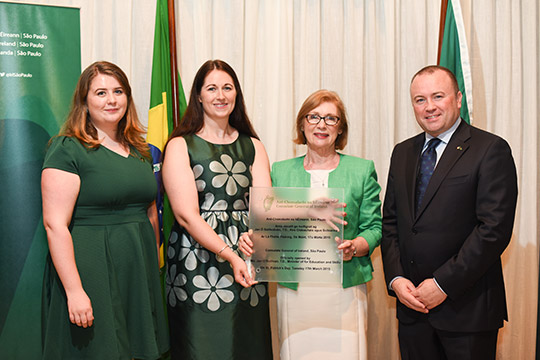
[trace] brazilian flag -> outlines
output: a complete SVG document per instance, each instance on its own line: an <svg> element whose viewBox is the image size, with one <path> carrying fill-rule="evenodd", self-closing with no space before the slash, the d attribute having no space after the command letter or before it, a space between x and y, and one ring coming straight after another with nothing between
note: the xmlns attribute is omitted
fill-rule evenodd
<svg viewBox="0 0 540 360"><path fill-rule="evenodd" d="M161 178L161 155L169 135L173 131L172 108L172 87L170 58L168 9L166 0L157 0L152 70L150 104L148 123L147 143L149 143L154 166L154 171L158 185L158 193L156 201L161 229L160 267L164 267L164 249L173 221L173 216L166 198L164 200ZM179 75L178 77L178 106L181 116L186 108L185 97Z"/></svg>

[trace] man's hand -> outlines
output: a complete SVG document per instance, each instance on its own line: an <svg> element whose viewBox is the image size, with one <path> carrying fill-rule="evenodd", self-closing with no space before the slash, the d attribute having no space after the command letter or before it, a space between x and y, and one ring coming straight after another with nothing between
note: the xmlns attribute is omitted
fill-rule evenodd
<svg viewBox="0 0 540 360"><path fill-rule="evenodd" d="M392 284L392 289L396 294L400 302L406 306L416 311L423 313L428 313L429 311L423 303L412 294L416 291L414 284L409 280L405 278L399 278L394 280Z"/></svg>
<svg viewBox="0 0 540 360"><path fill-rule="evenodd" d="M441 304L447 297L436 284L433 278L430 278L423 281L412 293L414 297L425 305L427 309L432 309Z"/></svg>

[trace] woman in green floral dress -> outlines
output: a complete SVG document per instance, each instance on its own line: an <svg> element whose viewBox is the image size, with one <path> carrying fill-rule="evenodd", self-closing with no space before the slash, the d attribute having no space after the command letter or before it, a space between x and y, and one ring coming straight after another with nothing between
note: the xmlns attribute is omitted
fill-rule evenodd
<svg viewBox="0 0 540 360"><path fill-rule="evenodd" d="M248 194L250 186L271 186L268 157L247 116L239 81L233 69L225 61L211 60L204 63L195 76L188 106L180 124L174 131L166 147L163 165L163 182L176 219L169 241L167 252L167 297L172 359L272 359L267 289L266 284L255 284L238 250L238 236L247 229Z"/></svg>

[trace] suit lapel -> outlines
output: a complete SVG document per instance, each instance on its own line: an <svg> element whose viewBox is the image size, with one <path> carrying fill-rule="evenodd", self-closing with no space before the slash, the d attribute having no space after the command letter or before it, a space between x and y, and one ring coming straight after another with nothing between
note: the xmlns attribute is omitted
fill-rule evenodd
<svg viewBox="0 0 540 360"><path fill-rule="evenodd" d="M465 154L469 146L467 142L470 137L470 126L461 119L461 123L447 145L445 150L436 167L431 178L425 193L421 207L416 215L417 220L425 210L440 187L441 184L446 177L448 173L459 159Z"/></svg>

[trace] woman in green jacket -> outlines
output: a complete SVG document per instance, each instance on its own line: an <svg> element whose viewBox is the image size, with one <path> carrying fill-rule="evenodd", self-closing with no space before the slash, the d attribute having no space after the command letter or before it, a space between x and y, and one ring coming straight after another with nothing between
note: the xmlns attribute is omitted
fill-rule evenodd
<svg viewBox="0 0 540 360"><path fill-rule="evenodd" d="M380 243L381 235L380 190L373 161L338 153L347 143L348 125L344 104L336 93L328 90L320 90L307 97L296 118L296 135L295 143L308 145L306 155L273 164L271 174L273 187L324 187L345 189L346 211L343 242L338 248L343 250L343 281L342 285L305 283L299 284L279 284L277 291L278 315L281 359L317 358L334 359L367 359L366 331L367 327L367 295L366 282L372 279L373 266L369 256ZM243 237L241 242L249 244L242 247L247 255L251 253L249 237Z"/></svg>

